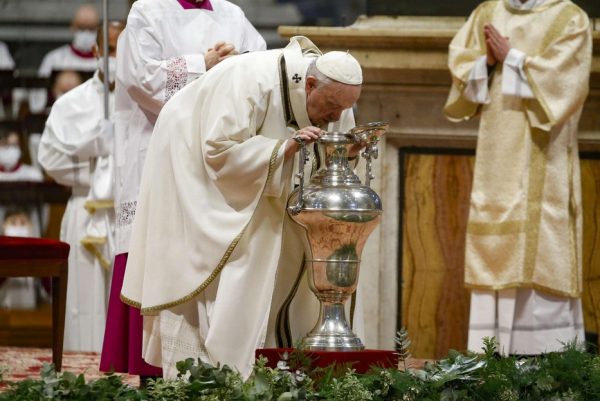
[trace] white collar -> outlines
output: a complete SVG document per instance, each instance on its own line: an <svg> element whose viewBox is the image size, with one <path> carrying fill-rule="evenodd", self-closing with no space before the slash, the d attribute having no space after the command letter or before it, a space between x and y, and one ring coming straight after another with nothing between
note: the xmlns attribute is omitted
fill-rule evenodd
<svg viewBox="0 0 600 401"><path fill-rule="evenodd" d="M512 7L516 9L523 10L530 10L538 6L542 5L545 1L546 0L528 0L523 3L522 4L520 0L508 0L511 6Z"/></svg>
<svg viewBox="0 0 600 401"><path fill-rule="evenodd" d="M307 112L306 105L306 96L305 83L307 70L313 58L322 54L320 50L308 38L301 36L295 36L290 39L290 43L283 49L283 55L285 59L288 90L292 111L299 128L301 128L312 125Z"/></svg>

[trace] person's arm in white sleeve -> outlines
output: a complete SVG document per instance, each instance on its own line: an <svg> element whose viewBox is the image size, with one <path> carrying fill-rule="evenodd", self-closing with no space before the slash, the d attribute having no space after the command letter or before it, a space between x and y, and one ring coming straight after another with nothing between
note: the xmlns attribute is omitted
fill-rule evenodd
<svg viewBox="0 0 600 401"><path fill-rule="evenodd" d="M525 53L514 48L511 48L506 57L503 64L502 91L504 95L514 96L524 98L534 98L534 95L524 72L523 67L527 55Z"/></svg>
<svg viewBox="0 0 600 401"><path fill-rule="evenodd" d="M238 50L240 54L248 51L262 51L266 50L266 43L264 39L250 22L243 16L244 23L243 24L244 35L242 48Z"/></svg>
<svg viewBox="0 0 600 401"><path fill-rule="evenodd" d="M72 121L66 121L59 109L52 109L41 139L38 154L38 160L46 172L60 184L71 186L89 185L89 160L94 157L107 155L111 153L114 135L112 123L103 119L99 120L93 126L87 127L86 132L81 132L80 125Z"/></svg>
<svg viewBox="0 0 600 401"><path fill-rule="evenodd" d="M126 87L129 94L141 108L157 116L165 102L188 83L206 71L204 55L200 53L184 55L163 59L163 47L166 39L159 36L161 35L134 5L128 20L128 25L119 39L118 45L117 72L117 83Z"/></svg>
<svg viewBox="0 0 600 401"><path fill-rule="evenodd" d="M487 59L486 54L478 58L474 64L467 81L465 89L463 93L465 98L474 103L482 104L486 104L490 103L488 85L489 87L489 76L488 72Z"/></svg>

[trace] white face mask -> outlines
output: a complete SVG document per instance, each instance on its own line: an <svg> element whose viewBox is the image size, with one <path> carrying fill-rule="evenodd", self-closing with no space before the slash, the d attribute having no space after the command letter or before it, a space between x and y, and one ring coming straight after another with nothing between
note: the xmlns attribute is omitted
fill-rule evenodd
<svg viewBox="0 0 600 401"><path fill-rule="evenodd" d="M29 226L23 225L7 225L4 229L4 236L21 237L31 237L31 231Z"/></svg>
<svg viewBox="0 0 600 401"><path fill-rule="evenodd" d="M4 146L0 147L0 166L6 170L11 170L16 166L20 159L21 155L21 151L19 146L13 145L8 146Z"/></svg>
<svg viewBox="0 0 600 401"><path fill-rule="evenodd" d="M116 65L116 58L112 56L108 56L108 69L109 67L108 73L109 81L110 83L114 83L115 79L117 63ZM104 59L102 58L98 58L97 60L98 68L104 75Z"/></svg>
<svg viewBox="0 0 600 401"><path fill-rule="evenodd" d="M87 52L91 51L93 47L96 42L96 31L92 30L76 30L74 34L73 47L78 50L83 52Z"/></svg>

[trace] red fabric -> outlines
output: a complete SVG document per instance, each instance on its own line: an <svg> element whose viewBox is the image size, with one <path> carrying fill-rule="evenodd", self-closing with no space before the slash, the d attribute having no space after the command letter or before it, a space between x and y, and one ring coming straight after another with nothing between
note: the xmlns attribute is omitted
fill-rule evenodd
<svg viewBox="0 0 600 401"><path fill-rule="evenodd" d="M327 367L333 365L349 365L358 373L365 373L372 367L393 368L397 368L398 364L398 357L395 351L385 350L365 350L361 351L331 352L332 351L303 351L301 352L313 361L312 367ZM295 349L287 348L267 348L265 349L257 349L255 353L256 358L262 356L268 359L267 367L275 368L278 362L284 359L284 353L292 353L297 351Z"/></svg>
<svg viewBox="0 0 600 401"><path fill-rule="evenodd" d="M95 57L93 51L85 52L81 51L77 49L71 44L69 44L71 51L76 55L82 58L90 59Z"/></svg>
<svg viewBox="0 0 600 401"><path fill-rule="evenodd" d="M0 260L43 259L53 259L68 258L70 246L66 243L55 240L39 238L14 237L0 236Z"/></svg>
<svg viewBox="0 0 600 401"><path fill-rule="evenodd" d="M125 304L120 300L120 296L125 272L128 253L123 253L115 256L105 332L100 364L100 372L119 372L153 377L162 377L162 369L148 364L142 359L143 327L143 319L140 310Z"/></svg>
<svg viewBox="0 0 600 401"><path fill-rule="evenodd" d="M0 164L0 172L14 172L18 170L21 166L21 164L20 162L16 162L18 163L10 169L5 169L3 165L2 167Z"/></svg>

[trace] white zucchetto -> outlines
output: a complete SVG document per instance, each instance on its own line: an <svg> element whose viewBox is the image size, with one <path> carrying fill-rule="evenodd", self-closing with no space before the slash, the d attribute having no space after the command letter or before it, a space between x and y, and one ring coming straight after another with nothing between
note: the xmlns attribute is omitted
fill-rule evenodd
<svg viewBox="0 0 600 401"><path fill-rule="evenodd" d="M326 76L336 81L350 85L357 85L362 84L362 70L360 65L356 59L348 52L338 51L332 51L322 55L317 59L316 64L317 69Z"/></svg>

